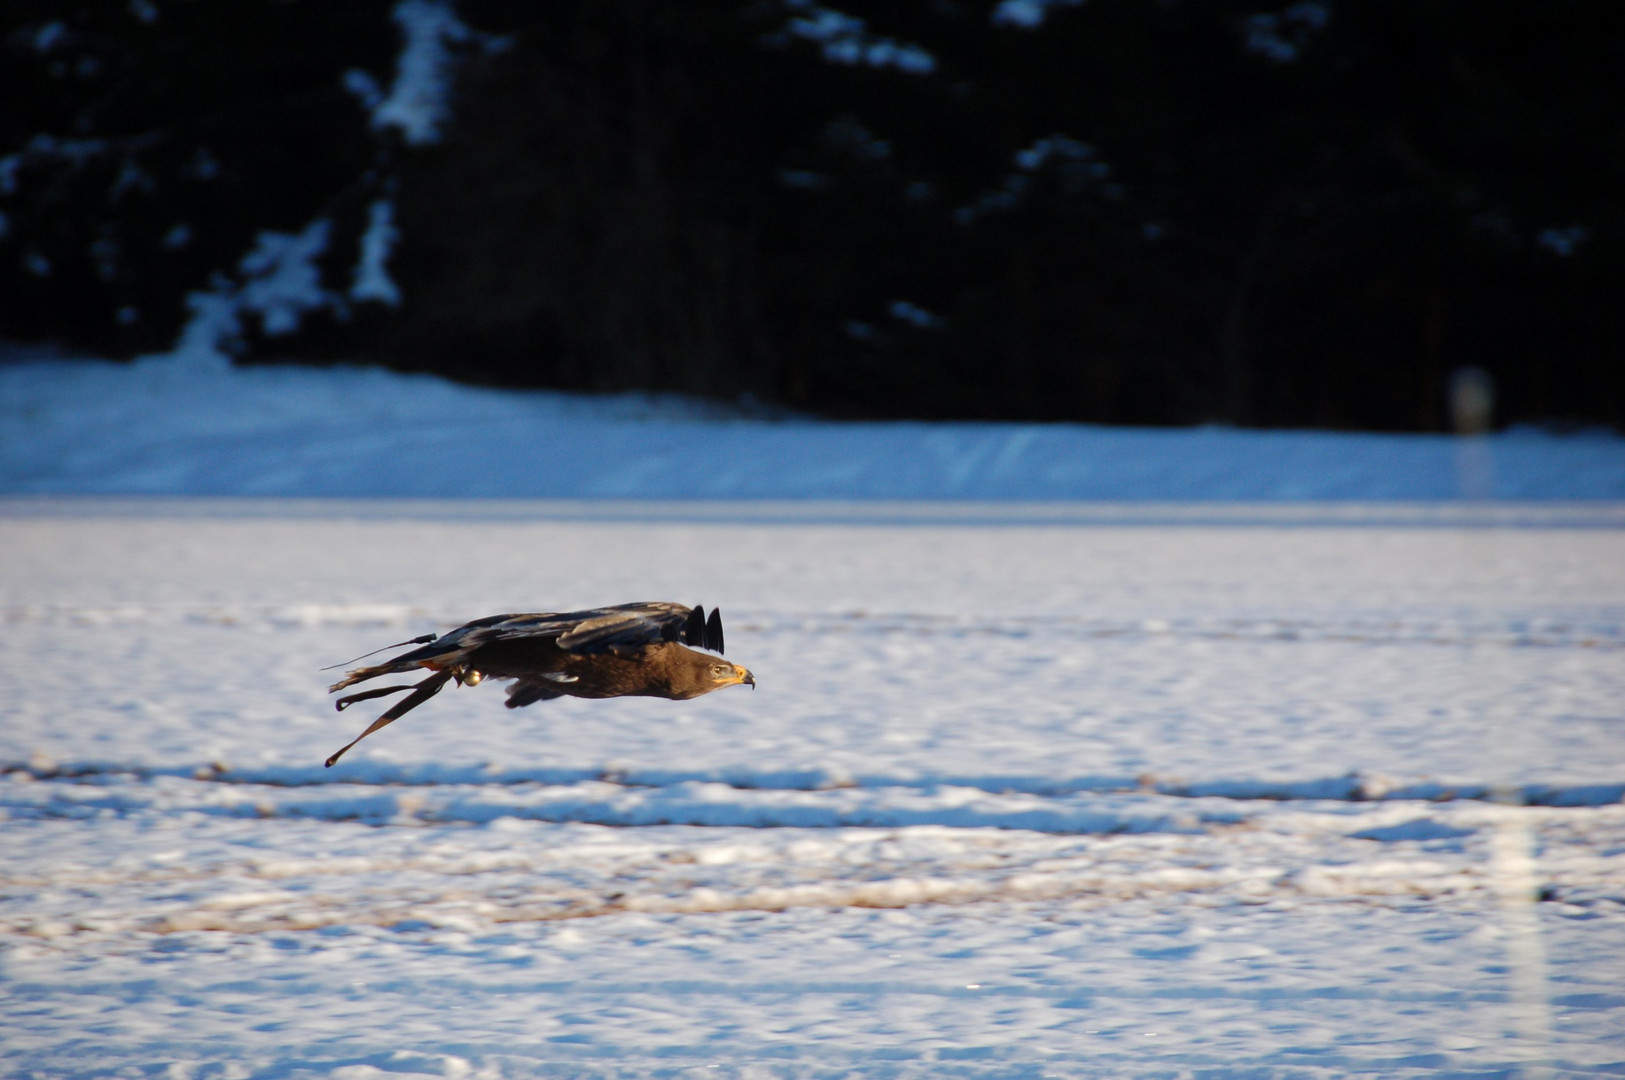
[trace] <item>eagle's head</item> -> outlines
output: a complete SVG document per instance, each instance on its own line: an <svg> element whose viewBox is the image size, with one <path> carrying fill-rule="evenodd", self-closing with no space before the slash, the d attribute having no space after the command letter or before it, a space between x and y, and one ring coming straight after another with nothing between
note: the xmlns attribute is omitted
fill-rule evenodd
<svg viewBox="0 0 1625 1080"><path fill-rule="evenodd" d="M756 683L753 675L748 669L717 658L711 662L707 674L716 688L732 685L744 684L749 685L754 689Z"/></svg>
<svg viewBox="0 0 1625 1080"><path fill-rule="evenodd" d="M745 684L754 687L756 683L753 673L716 655L692 650L680 645L666 646L668 651L662 659L671 698L685 699L699 696L727 686Z"/></svg>

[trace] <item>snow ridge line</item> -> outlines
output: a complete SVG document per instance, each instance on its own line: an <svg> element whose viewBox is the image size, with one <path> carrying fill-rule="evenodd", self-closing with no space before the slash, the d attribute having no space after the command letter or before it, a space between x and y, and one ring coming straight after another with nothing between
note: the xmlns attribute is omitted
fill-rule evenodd
<svg viewBox="0 0 1625 1080"><path fill-rule="evenodd" d="M815 840L804 834L753 839L685 831L610 843L578 831L520 840L510 827L500 847L438 843L361 856L297 855L231 845L202 854L158 853L144 860L89 867L54 862L6 876L13 902L0 912L0 937L66 938L82 934L225 932L244 934L351 927L488 932L503 924L587 919L624 913L671 914L1056 901L1100 907L1147 899L1170 903L1204 896L1213 902L1250 904L1324 902L1390 906L1425 901L1483 905L1498 894L1497 871L1478 843L1454 840L1422 850L1377 850L1336 822L1281 822L1286 827L1180 836L1132 835L1079 839L1031 835L1006 839L948 830L850 830ZM1622 904L1617 871L1557 829L1544 856L1541 899L1560 902L1571 916L1617 918ZM81 899L72 909L32 910L30 898L41 892L75 891ZM1619 814L1597 824L1602 838L1618 834ZM1480 812L1477 825L1493 824L1494 814ZM1176 953L1196 952L1201 945L1180 945Z"/></svg>
<svg viewBox="0 0 1625 1080"><path fill-rule="evenodd" d="M1084 795L1055 799L1018 795L994 795L975 789L842 788L823 791L746 791L718 784L687 783L665 788L633 788L596 781L560 786L449 785L430 788L359 788L343 785L268 788L157 778L143 784L8 784L0 793L0 812L15 820L169 816L182 813L231 818L360 822L381 825L486 825L501 819L630 828L675 825L709 828L889 829L930 826L960 829L1010 829L1062 835L1201 833L1213 824L1235 824L1249 815L1233 805L1152 804L1137 796Z"/></svg>
<svg viewBox="0 0 1625 1080"><path fill-rule="evenodd" d="M1259 617L1108 618L1061 615L970 616L857 612L736 615L734 633L766 636L834 634L1025 638L1039 636L1084 639L1139 638L1442 645L1493 644L1515 647L1625 649L1625 621L1605 618L1581 621L1546 617L1479 620L1378 618L1322 619ZM214 627L265 627L292 630L332 627L398 627L448 629L464 621L406 604L310 604L280 605L186 605L157 607L133 604L94 606L42 604L0 605L0 623L87 626L162 625L204 625Z"/></svg>
<svg viewBox="0 0 1625 1080"><path fill-rule="evenodd" d="M921 494L875 495L856 491L844 496L798 493L671 497L667 494L498 495L379 493L321 494L167 493L23 489L0 474L0 518L253 519L498 522L650 522L687 524L972 527L1156 527L1547 529L1581 530L1625 528L1625 501L1617 491L1575 496L1520 495L1487 502L1465 502L1451 496L1409 498L1336 494L1244 497L1194 494L1152 498L1125 491L1113 497L1075 494L1014 498L1007 495L966 496ZM672 422L653 415L661 409L686 409L697 403L605 399L586 402L587 407L629 408L649 414L643 418L607 416L609 426ZM370 386L349 396L372 399L378 390ZM717 413L712 422L737 419Z"/></svg>
<svg viewBox="0 0 1625 1080"><path fill-rule="evenodd" d="M1150 988L1130 985L1059 985L1021 981L967 984L950 980L882 979L856 981L787 979L744 982L701 979L599 980L506 979L472 982L451 976L426 979L367 981L367 994L417 996L427 987L472 999L477 993L551 995L563 998L596 997L617 998L637 994L732 997L794 993L876 998L898 994L953 998L1006 997L1086 1002L1099 998L1211 1001L1218 1000L1269 1002L1298 1000L1357 1001L1436 1004L1505 1003L1511 999L1503 989L1405 989L1315 985L1288 988L1191 985ZM145 978L12 983L18 997L60 994L86 997L149 990L153 980ZM288 996L320 992L322 983L287 979L237 978L188 989L193 994L212 992L241 993L253 988ZM1625 1008L1625 995L1573 994L1554 997L1554 1003L1570 1009ZM901 1050L894 1060L912 1060L922 1056L920 1051ZM398 1068L405 1054L387 1059Z"/></svg>
<svg viewBox="0 0 1625 1080"><path fill-rule="evenodd" d="M167 777L232 786L258 786L279 789L341 787L371 789L471 787L501 790L530 786L561 788L591 783L628 792L673 790L697 785L743 793L815 793L855 789L869 792L962 790L992 796L1063 799L1079 796L1163 796L1175 799L1287 802L1425 802L1484 801L1521 806L1582 807L1625 803L1625 782L1513 785L1419 779L1407 781L1372 773L1351 772L1342 776L1301 780L1217 779L1198 781L1150 776L1087 776L1083 777L847 775L819 769L752 773L735 770L692 770L496 767L488 765L454 766L431 764L404 767L362 762L338 777L319 765L236 768L223 763L152 766L93 761L62 763L36 758L28 762L0 762L0 779L47 781L90 781L128 777L144 783Z"/></svg>
<svg viewBox="0 0 1625 1080"><path fill-rule="evenodd" d="M1255 903L1287 897L1383 904L1425 893L1467 898L1490 891L1490 884L1460 875L1393 881L1387 889L1324 889L1314 878L1248 867L1217 871L1173 868L1136 874L1097 868L1074 874L1021 873L989 878L973 876L900 876L868 881L831 880L742 887L677 887L662 882L645 891L602 894L580 889L521 901L506 895L486 900L467 888L389 898L325 896L319 905L299 896L256 895L251 906L186 905L160 915L104 915L78 919L72 924L30 918L0 919L0 934L52 938L77 933L180 933L208 931L240 934L315 930L336 926L476 930L514 923L554 922L635 913L655 915L854 908L897 909L927 905L959 905L1070 900L1106 904L1204 894Z"/></svg>

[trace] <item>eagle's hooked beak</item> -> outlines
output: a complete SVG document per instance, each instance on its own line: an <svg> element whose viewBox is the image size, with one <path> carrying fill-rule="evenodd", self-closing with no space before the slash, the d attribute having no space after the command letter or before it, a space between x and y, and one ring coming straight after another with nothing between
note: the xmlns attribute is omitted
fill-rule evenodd
<svg viewBox="0 0 1625 1080"><path fill-rule="evenodd" d="M748 684L754 689L756 685L756 681L753 674L747 669L740 667L736 667L736 675L740 684Z"/></svg>

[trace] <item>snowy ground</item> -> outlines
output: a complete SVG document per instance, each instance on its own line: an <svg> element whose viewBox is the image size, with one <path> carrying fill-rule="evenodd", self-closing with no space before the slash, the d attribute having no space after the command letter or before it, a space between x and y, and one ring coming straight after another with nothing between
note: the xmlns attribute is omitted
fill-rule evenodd
<svg viewBox="0 0 1625 1080"><path fill-rule="evenodd" d="M1198 428L1161 430L1026 424L828 423L788 416L768 417L681 399L507 392L360 368L230 367L197 352L128 364L39 360L0 346L0 493L597 499L1082 500L1625 500L1625 437L1598 431L1561 436L1520 429L1480 438Z"/></svg>
<svg viewBox="0 0 1625 1080"><path fill-rule="evenodd" d="M259 1078L312 1076L1217 1077L1620 1075L1625 1055L1625 438L1515 432L1479 439L1018 425L828 424L668 400L504 393L357 369L231 368L200 354L121 365L29 359L0 358L0 1075ZM563 700L509 713L490 687L449 692L321 768L375 713L327 706L325 665L481 614L639 599L720 605L731 651L761 682L689 702Z"/></svg>
<svg viewBox="0 0 1625 1080"><path fill-rule="evenodd" d="M0 764L0 1074L22 1076L730 1076L745 1077L1470 1076L1625 1072L1625 536L1617 504L1452 509L1285 505L1255 508L863 505L461 503L0 499ZM324 771L320 762L370 720L367 703L335 715L320 668L389 642L496 611L640 599L720 605L732 657L761 681L689 702L563 700L509 713L487 686L445 693Z"/></svg>

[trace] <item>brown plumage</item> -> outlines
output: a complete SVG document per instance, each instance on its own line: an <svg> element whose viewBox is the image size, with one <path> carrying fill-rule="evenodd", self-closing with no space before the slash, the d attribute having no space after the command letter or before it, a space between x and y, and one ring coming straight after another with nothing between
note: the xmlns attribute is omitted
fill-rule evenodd
<svg viewBox="0 0 1625 1080"><path fill-rule="evenodd" d="M422 646L385 663L354 668L329 689L334 692L382 675L425 669L432 673L419 683L375 688L337 699L339 711L357 702L404 691L413 691L325 762L329 768L352 746L435 695L452 679L460 685L475 685L487 678L514 679L505 704L511 709L562 696L593 698L651 696L683 701L729 685L755 685L754 675L746 669L686 646L724 652L720 612L665 602L643 602L568 613L505 614L476 620L436 638L433 634L404 643Z"/></svg>

